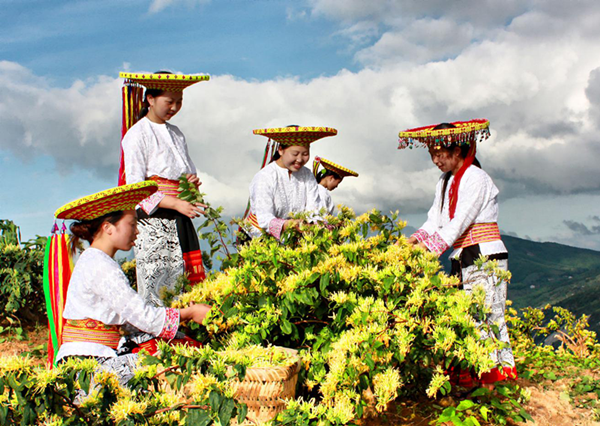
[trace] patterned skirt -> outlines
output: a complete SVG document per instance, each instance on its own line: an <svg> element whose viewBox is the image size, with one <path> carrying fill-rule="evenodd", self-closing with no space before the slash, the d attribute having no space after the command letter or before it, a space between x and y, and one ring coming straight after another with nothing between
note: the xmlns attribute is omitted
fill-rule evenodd
<svg viewBox="0 0 600 426"><path fill-rule="evenodd" d="M155 213L149 216L142 211L138 209L138 235L135 248L138 293L147 301L157 306L163 306L163 298L167 292L171 293L175 291L177 278L186 272L191 283L195 284L205 279L205 273L199 244L199 240L191 219L174 210L158 208Z"/></svg>
<svg viewBox="0 0 600 426"><path fill-rule="evenodd" d="M497 350L489 355L497 366L488 373L484 373L479 381L483 383L492 383L509 378L513 379L517 377L514 358L510 343L507 325L505 319L505 312L507 293L507 283L498 279L494 274L490 276L483 269L479 270L472 262L480 256L479 245L464 248L460 260L452 260L452 274L460 276L464 291L470 294L476 286L483 286L486 296L485 302L490 311L486 318L480 322L480 332L482 340L491 337L505 344L504 348ZM488 260L496 260L500 269L508 271L508 257L507 252L488 256ZM488 327L483 327L484 322L488 325L494 324L498 325L498 335L492 335L493 331Z"/></svg>

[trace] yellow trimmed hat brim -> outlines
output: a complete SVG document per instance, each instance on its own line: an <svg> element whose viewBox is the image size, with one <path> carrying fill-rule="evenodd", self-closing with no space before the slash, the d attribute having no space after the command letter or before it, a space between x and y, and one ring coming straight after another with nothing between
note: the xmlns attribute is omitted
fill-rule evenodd
<svg viewBox="0 0 600 426"><path fill-rule="evenodd" d="M308 146L315 141L325 137L333 136L337 134L337 130L333 128L323 127L284 127L282 128L277 128L259 129L253 130L253 134L266 136L280 144L290 146L295 145Z"/></svg>
<svg viewBox="0 0 600 426"><path fill-rule="evenodd" d="M202 81L208 81L211 77L208 75L194 75L172 74L158 74L128 73L122 72L118 75L125 80L125 84L137 84L143 86L147 89L155 89L174 92L178 92L182 91L189 86Z"/></svg>
<svg viewBox="0 0 600 426"><path fill-rule="evenodd" d="M92 220L110 213L118 211L134 210L140 202L154 193L158 190L157 184L151 180L117 187L80 198L65 205L56 210L55 217L61 219L86 220Z"/></svg>
<svg viewBox="0 0 600 426"><path fill-rule="evenodd" d="M345 177L350 176L357 177L360 175L354 171L344 167L329 160L320 157L320 164L326 169L331 171L337 174L341 177Z"/></svg>

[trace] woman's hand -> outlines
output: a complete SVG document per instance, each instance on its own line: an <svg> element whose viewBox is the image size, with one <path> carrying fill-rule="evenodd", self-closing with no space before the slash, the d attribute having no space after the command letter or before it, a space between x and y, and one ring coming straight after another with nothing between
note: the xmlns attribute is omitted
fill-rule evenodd
<svg viewBox="0 0 600 426"><path fill-rule="evenodd" d="M207 205L200 203L194 204L184 200L176 199L179 201L174 208L176 210L186 216L192 219L204 214L206 209Z"/></svg>
<svg viewBox="0 0 600 426"><path fill-rule="evenodd" d="M300 225L303 221L299 219L289 219L285 221L283 226L283 230L287 230L289 228L293 228L297 230L299 230Z"/></svg>
<svg viewBox="0 0 600 426"><path fill-rule="evenodd" d="M204 214L204 210L207 206L205 204L199 203L193 204L187 201L171 196L166 195L159 204L159 207L164 208L175 210L188 217L192 219Z"/></svg>
<svg viewBox="0 0 600 426"><path fill-rule="evenodd" d="M204 304L193 304L188 307L180 310L180 321L186 321L190 320L198 324L202 324L207 314L211 308L211 306Z"/></svg>
<svg viewBox="0 0 600 426"><path fill-rule="evenodd" d="M189 182L193 184L198 188L202 183L199 178L196 174L186 174L186 178L187 178Z"/></svg>
<svg viewBox="0 0 600 426"><path fill-rule="evenodd" d="M407 242L408 244L413 245L418 244L418 241L416 237L412 236L407 240Z"/></svg>

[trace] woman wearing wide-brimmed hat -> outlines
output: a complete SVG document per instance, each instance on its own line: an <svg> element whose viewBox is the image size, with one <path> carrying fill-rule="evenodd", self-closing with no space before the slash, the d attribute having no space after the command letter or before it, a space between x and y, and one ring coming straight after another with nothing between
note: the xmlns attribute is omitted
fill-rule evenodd
<svg viewBox="0 0 600 426"><path fill-rule="evenodd" d="M319 185L319 195L322 203L325 207L328 214L333 214L335 206L331 197L330 192L336 189L345 177L351 176L354 177L358 177L358 173L324 158L316 156L313 162L313 173Z"/></svg>
<svg viewBox="0 0 600 426"><path fill-rule="evenodd" d="M485 322L489 325L497 324L499 332L494 338L506 343L505 347L493 353L492 358L498 366L480 378L481 384L491 384L507 378L516 378L516 370L505 320L505 311L507 283L477 268L473 262L481 256L498 262L499 268L508 270L508 254L498 229L498 190L489 175L483 170L475 157L477 143L489 137L489 120L476 119L470 121L439 124L401 131L399 149L422 146L427 148L433 162L442 172L436 188L435 198L425 223L409 238L409 242L440 255L453 245L454 249L450 255L452 263L452 273L460 277L465 291L471 292L475 286L482 285L486 293L486 304L490 310ZM482 337L487 337L492 332L489 326L485 332L482 328Z"/></svg>
<svg viewBox="0 0 600 426"><path fill-rule="evenodd" d="M90 244L79 257L70 277L60 283L61 289L44 285L48 303L49 321L55 325L50 331L56 345L49 345L50 365L70 357L96 358L101 368L116 373L121 384L126 384L137 368L138 346L151 351L154 336L168 341L175 338L181 321L188 320L201 323L209 310L209 306L200 304L181 309L158 307L144 300L130 285L124 273L113 257L118 250L128 251L134 246L137 235L136 204L156 193L158 188L155 182L146 181L138 183L120 186L81 198L67 204L57 210L55 214L56 218L75 220L70 226L73 250L81 239ZM60 249L46 256L46 268L62 263L70 256ZM66 289L66 303L62 297L55 298L53 294L64 294ZM122 340L124 330L131 334ZM195 345L194 341L183 339Z"/></svg>
<svg viewBox="0 0 600 426"><path fill-rule="evenodd" d="M319 197L318 186L314 176L308 168L304 167L310 157L310 144L324 137L336 135L338 130L325 127L312 127L288 126L286 127L253 130L254 134L266 136L269 140L266 151L264 165L268 159L270 149L273 153L271 162L259 171L254 177L250 185L250 210L246 222L245 230L253 238L261 236L265 232L280 240L282 232L289 227L295 227L299 226L299 221L288 217L289 213L310 211L317 214L323 206ZM274 147L268 147L273 140Z"/></svg>
<svg viewBox="0 0 600 426"><path fill-rule="evenodd" d="M163 306L162 297L165 291L174 292L177 278L185 272L192 285L203 280L205 275L199 241L192 219L202 214L204 205L191 203L179 198L179 178L184 175L196 186L200 185L196 168L189 154L185 137L178 127L168 121L180 111L183 101L183 89L210 78L206 75L185 75L160 72L155 74L139 73L120 73L124 79L123 96L123 132L121 161L119 173L119 185L140 182L149 179L158 183L159 190L151 197L141 202L138 208L139 232L138 245L135 250L138 292L148 301L158 306Z"/></svg>

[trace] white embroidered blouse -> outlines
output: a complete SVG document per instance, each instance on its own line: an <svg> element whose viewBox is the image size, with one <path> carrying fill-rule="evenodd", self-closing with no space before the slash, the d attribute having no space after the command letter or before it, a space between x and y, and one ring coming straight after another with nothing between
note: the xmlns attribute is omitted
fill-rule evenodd
<svg viewBox="0 0 600 426"><path fill-rule="evenodd" d="M170 339L174 338L179 324L179 310L149 305L131 287L125 275L115 260L99 249L89 247L83 252L77 261L70 280L63 318L74 320L93 319L108 325L119 325L130 324L140 330L153 335ZM76 355L102 357L116 357L116 351L109 347L98 343L86 342L68 342L61 345L56 359Z"/></svg>
<svg viewBox="0 0 600 426"><path fill-rule="evenodd" d="M250 197L251 211L256 217L259 226L277 238L281 235L284 223L289 213L307 211L318 212L323 206L319 198L318 185L314 176L308 168L303 167L298 171L290 174L286 168L280 167L274 160L255 175L250 185ZM253 238L261 235L261 231L253 227L248 227Z"/></svg>
<svg viewBox="0 0 600 426"><path fill-rule="evenodd" d="M335 207L329 190L322 185L319 184L318 187L320 200L322 205L324 206L328 214L333 214L333 212Z"/></svg>
<svg viewBox="0 0 600 426"><path fill-rule="evenodd" d="M122 141L126 179L127 184L141 182L152 176L156 175L164 179L177 180L183 174L196 174L196 168L189 155L186 140L179 128L168 123L162 124L154 123L145 116L128 130ZM160 191L143 201L140 205L149 215L153 212L164 196Z"/></svg>
<svg viewBox="0 0 600 426"><path fill-rule="evenodd" d="M444 174L440 178L436 187L434 203L429 211L427 220L414 235L419 242L423 242L429 250L439 255L451 246L465 231L472 223L497 223L498 217L498 205L497 198L499 191L488 174L478 167L471 165L465 172L461 180L458 192L458 198L454 218L450 221L449 208L449 192L454 176L450 177L446 189L443 208L440 212ZM482 256L507 252L505 245L501 240L479 243ZM450 258L459 258L462 248L452 251Z"/></svg>

